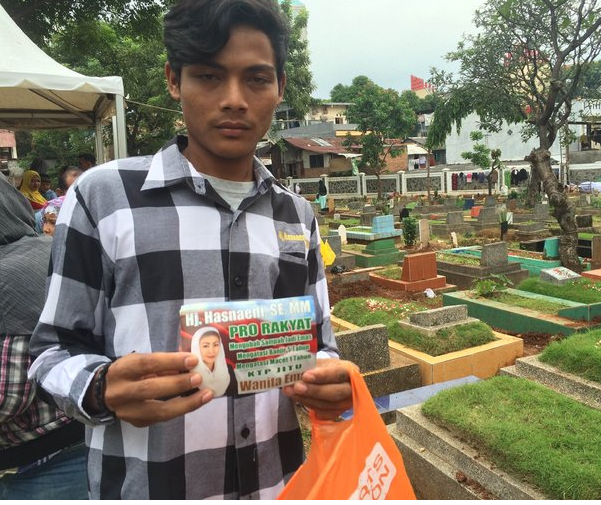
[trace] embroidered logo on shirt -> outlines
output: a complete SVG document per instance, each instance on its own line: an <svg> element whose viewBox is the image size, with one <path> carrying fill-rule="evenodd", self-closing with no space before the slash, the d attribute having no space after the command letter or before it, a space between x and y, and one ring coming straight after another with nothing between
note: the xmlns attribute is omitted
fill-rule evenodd
<svg viewBox="0 0 601 505"><path fill-rule="evenodd" d="M278 235L278 236L281 241L302 241L305 243L306 247L309 247L309 240L307 240L303 234L289 234L285 232L279 230Z"/></svg>

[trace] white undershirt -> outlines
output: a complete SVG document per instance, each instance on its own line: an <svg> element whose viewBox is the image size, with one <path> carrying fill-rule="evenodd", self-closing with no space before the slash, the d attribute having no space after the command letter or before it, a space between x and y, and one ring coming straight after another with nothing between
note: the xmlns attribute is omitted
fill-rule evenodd
<svg viewBox="0 0 601 505"><path fill-rule="evenodd" d="M242 182L226 180L211 176L203 173L202 176L209 181L211 185L215 190L230 206L234 210L238 209L239 205L255 186L255 181Z"/></svg>

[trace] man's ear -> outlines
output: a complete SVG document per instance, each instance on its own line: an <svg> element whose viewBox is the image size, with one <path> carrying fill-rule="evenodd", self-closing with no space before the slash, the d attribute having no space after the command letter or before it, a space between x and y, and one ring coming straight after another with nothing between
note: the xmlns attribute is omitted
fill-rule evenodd
<svg viewBox="0 0 601 505"><path fill-rule="evenodd" d="M170 94L174 100L179 101L180 99L180 94L179 77L173 69L168 61L165 64L165 73L167 80L168 86L168 90Z"/></svg>
<svg viewBox="0 0 601 505"><path fill-rule="evenodd" d="M278 105L283 101L284 97L284 93L286 85L287 78L286 77L286 73L284 72L278 83Z"/></svg>

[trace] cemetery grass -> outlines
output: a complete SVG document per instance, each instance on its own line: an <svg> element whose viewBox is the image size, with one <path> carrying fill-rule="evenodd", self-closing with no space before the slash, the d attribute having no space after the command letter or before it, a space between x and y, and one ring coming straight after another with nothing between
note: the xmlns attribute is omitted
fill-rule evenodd
<svg viewBox="0 0 601 505"><path fill-rule="evenodd" d="M472 266L480 266L480 258L470 255L463 254L457 253L437 253L437 260L456 264Z"/></svg>
<svg viewBox="0 0 601 505"><path fill-rule="evenodd" d="M537 487L550 499L601 499L601 431L597 428L601 422L601 411L585 406L574 400L528 380L517 378L499 376L474 384L453 388L439 393L425 402L421 411L432 421L446 428L474 447L499 468Z"/></svg>
<svg viewBox="0 0 601 505"><path fill-rule="evenodd" d="M559 310L567 307L567 305L550 301L524 297L519 295L500 291L501 292L496 292L490 296L486 297L497 302L516 307L525 308L546 314L553 315L557 315Z"/></svg>
<svg viewBox="0 0 601 505"><path fill-rule="evenodd" d="M551 343L539 356L539 360L566 372L576 375L584 379L596 382L601 384L601 330L596 330L586 333L578 333L561 340Z"/></svg>
<svg viewBox="0 0 601 505"><path fill-rule="evenodd" d="M482 345L496 340L492 330L489 326L482 322L478 321L455 326L437 331L434 336L424 334L416 330L412 330L400 327L396 322L389 326L389 338L394 341L410 348L427 354L434 357Z"/></svg>
<svg viewBox="0 0 601 505"><path fill-rule="evenodd" d="M562 285L556 285L546 282L540 281L538 278L532 277L523 281L517 288L517 289L552 297L588 304L597 303L601 302L601 283L596 282L585 278L581 278Z"/></svg>
<svg viewBox="0 0 601 505"><path fill-rule="evenodd" d="M399 327L398 320L407 318L410 314L431 308L418 302L401 302L379 297L369 298L355 297L342 300L334 306L333 312L335 316L360 327L378 324L384 324L388 330L389 338L398 343L433 356L437 356L485 344L495 340L494 334L489 326L481 322L472 322L446 329L439 330L434 336L429 336L418 331Z"/></svg>
<svg viewBox="0 0 601 505"><path fill-rule="evenodd" d="M397 265L390 265L374 272L377 275L388 279L395 280L401 280L402 272L402 268Z"/></svg>

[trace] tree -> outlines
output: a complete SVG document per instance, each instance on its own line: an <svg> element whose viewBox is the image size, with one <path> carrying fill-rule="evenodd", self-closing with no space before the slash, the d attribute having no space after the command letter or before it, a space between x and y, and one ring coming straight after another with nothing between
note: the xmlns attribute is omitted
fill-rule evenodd
<svg viewBox="0 0 601 505"><path fill-rule="evenodd" d="M360 137L350 137L345 140L347 147L357 142L362 146L361 159L358 164L359 168L376 175L378 183L378 199L381 199L381 182L380 175L385 168L388 156L393 157L398 156L402 151L402 147L397 143L397 139L406 137L413 129L415 122L415 114L406 102L402 100L396 91L389 89L384 89L370 82L365 84L362 90L354 99L347 113L349 121L356 123L361 133Z"/></svg>
<svg viewBox="0 0 601 505"><path fill-rule="evenodd" d="M315 86L310 68L310 60L307 39L302 35L307 26L308 16L306 9L302 9L293 14L291 7L291 0L283 0L281 4L282 10L288 20L290 31L289 56L285 67L287 80L284 98L292 110L291 115L295 118L304 118L312 103L311 93L315 90Z"/></svg>
<svg viewBox="0 0 601 505"><path fill-rule="evenodd" d="M447 55L447 60L459 63L460 69L457 76L434 69L431 81L442 94L443 100L437 109L429 130L428 145L435 145L444 141L454 125L459 129L464 118L474 111L479 115L482 128L497 132L503 123L525 123L522 133L525 138L536 136L540 145L524 158L530 162L534 173L540 180L552 206L561 229L560 256L563 265L575 271L581 271L577 253L577 231L572 204L551 169L549 150L561 128L568 122L572 109L572 101L577 95L587 70L601 52L601 17L600 0L490 0L474 16L475 25L480 29L478 35L464 37L455 51Z"/></svg>
<svg viewBox="0 0 601 505"><path fill-rule="evenodd" d="M461 153L462 158L469 160L475 165L485 170L491 169L487 177L488 185L488 194L492 196L492 186L498 179L498 174L497 170L500 165L500 160L501 152L499 149L491 150L486 144L481 142L485 135L480 131L472 131L470 134L470 139L474 142L473 151L470 151Z"/></svg>
<svg viewBox="0 0 601 505"><path fill-rule="evenodd" d="M44 46L55 33L70 23L99 19L110 21L116 25L127 27L139 33L151 34L160 31L160 15L169 2L157 0L19 0L3 0L2 5L7 12L20 28L38 45Z"/></svg>
<svg viewBox="0 0 601 505"><path fill-rule="evenodd" d="M361 75L353 78L351 85L346 86L340 83L333 87L330 93L330 97L333 102L346 103L352 103L357 96L359 96L366 87L375 85L375 83L366 76Z"/></svg>

